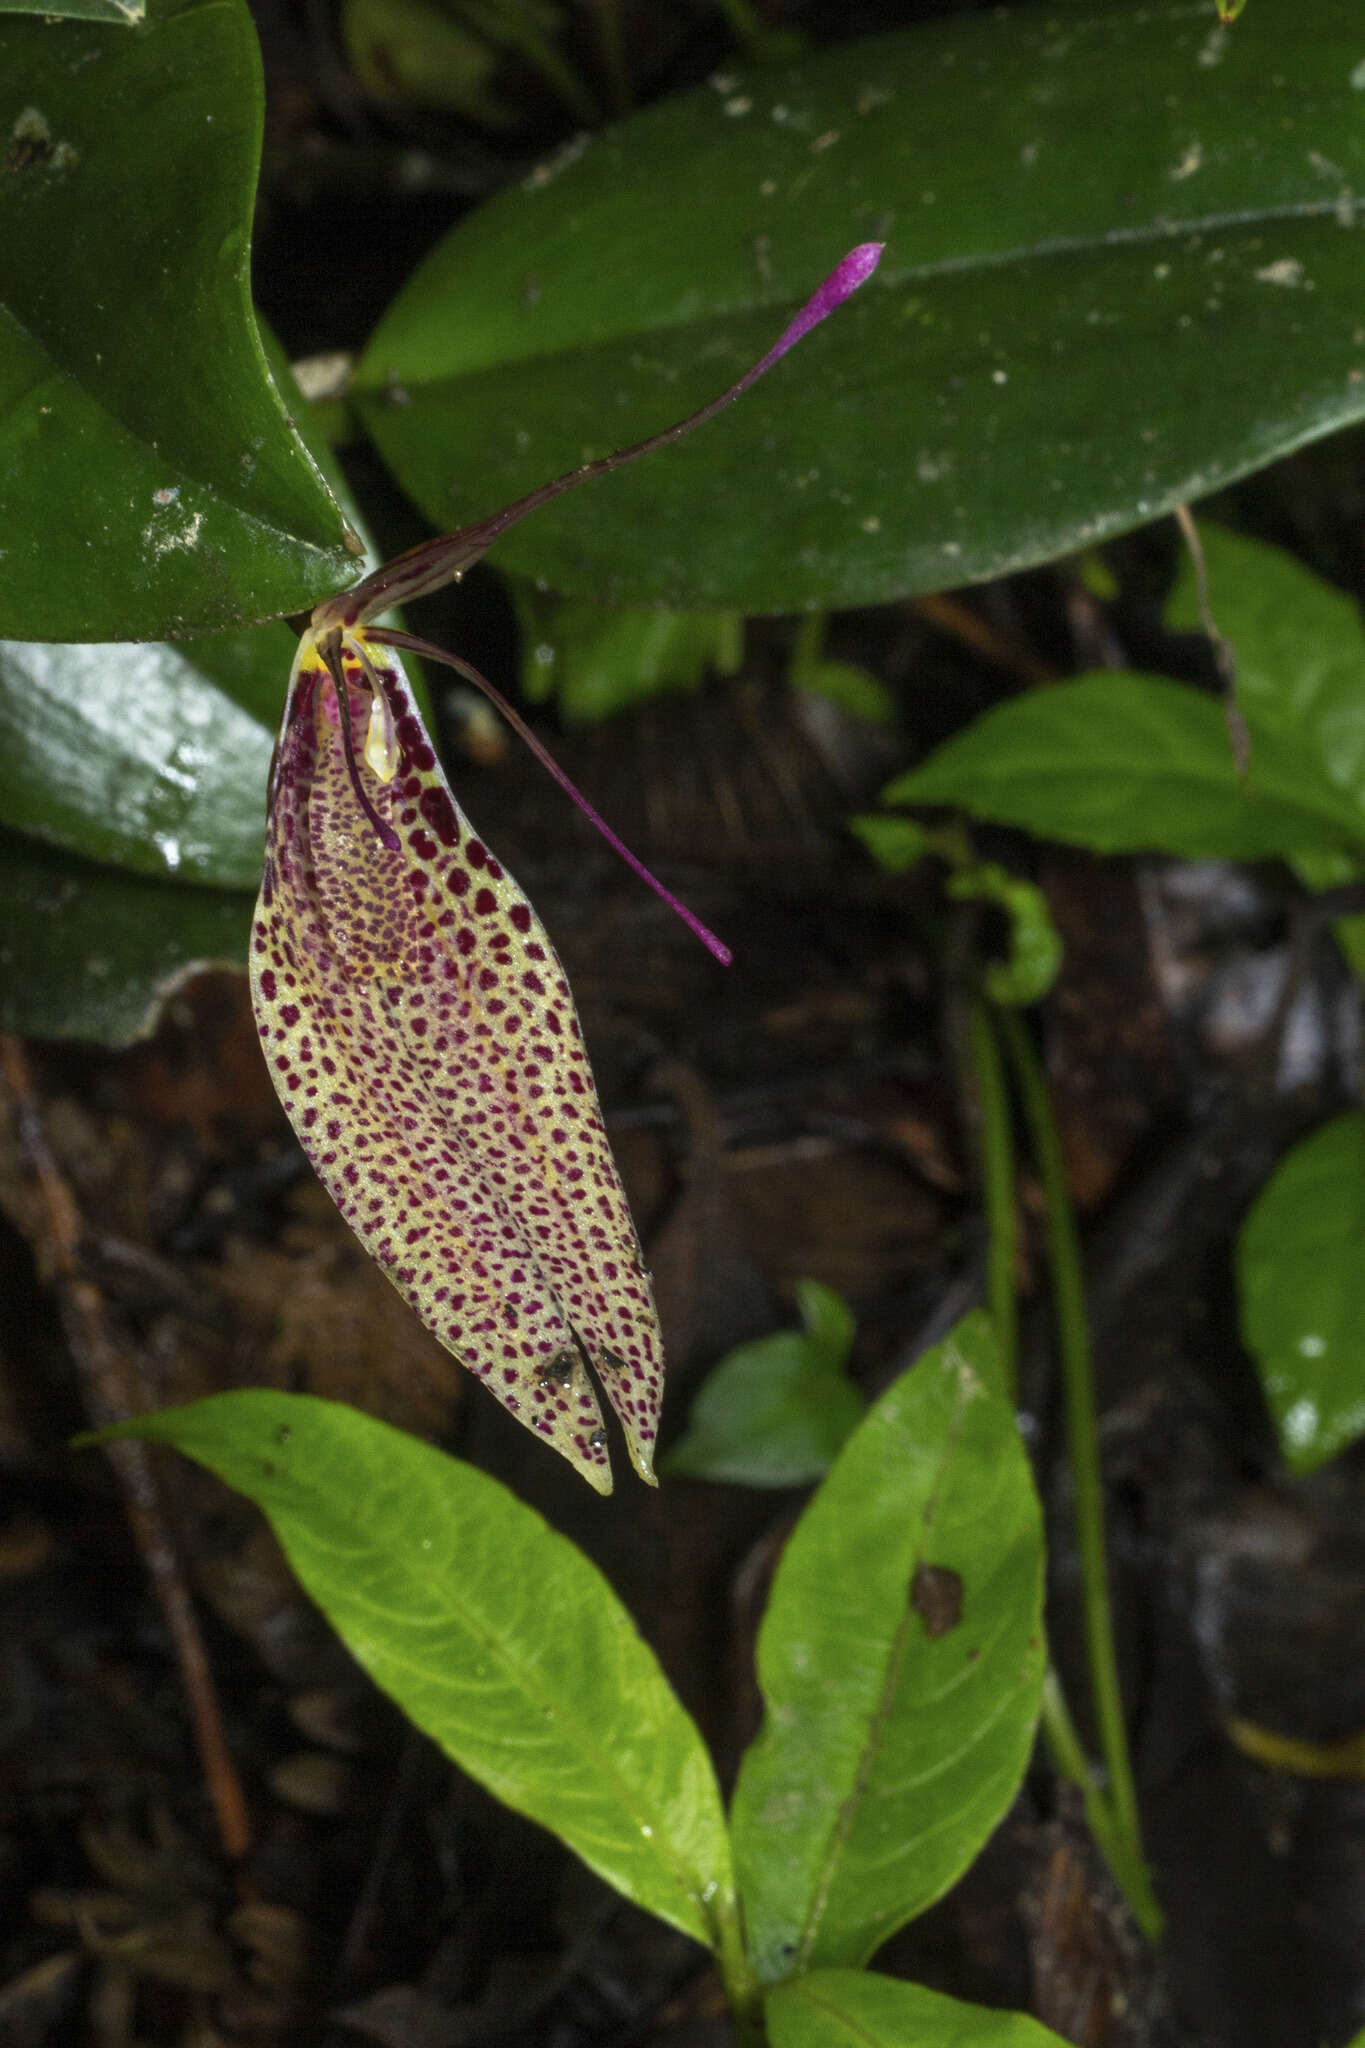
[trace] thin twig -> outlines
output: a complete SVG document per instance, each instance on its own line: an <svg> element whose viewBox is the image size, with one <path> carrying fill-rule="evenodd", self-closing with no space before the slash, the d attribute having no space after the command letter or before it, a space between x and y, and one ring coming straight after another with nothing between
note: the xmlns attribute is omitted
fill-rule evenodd
<svg viewBox="0 0 1365 2048"><path fill-rule="evenodd" d="M1058 671L1020 644L1002 635L976 612L960 600L941 592L917 596L913 601L914 611L942 634L957 641L996 666L1016 676L1027 685L1035 686L1058 680Z"/></svg>
<svg viewBox="0 0 1365 2048"><path fill-rule="evenodd" d="M1244 783L1248 780L1252 749L1251 735L1239 702L1237 662L1234 645L1218 630L1212 611L1206 560L1196 524L1188 506L1176 505L1174 516L1191 556L1196 588L1196 599L1203 631L1208 641L1223 689L1225 716L1230 744L1238 777Z"/></svg>
<svg viewBox="0 0 1365 2048"><path fill-rule="evenodd" d="M18 1038L0 1034L0 1081L11 1102L20 1147L34 1174L42 1204L42 1252L56 1292L65 1331L91 1418L98 1426L124 1419L143 1408L131 1364L110 1336L102 1293L85 1272L82 1251L85 1230L75 1198L52 1153L25 1051ZM146 1447L131 1441L105 1446L123 1491L125 1507L174 1649L190 1708L194 1736L225 1855L236 1863L249 1848L250 1830L244 1794L229 1751L207 1657Z"/></svg>

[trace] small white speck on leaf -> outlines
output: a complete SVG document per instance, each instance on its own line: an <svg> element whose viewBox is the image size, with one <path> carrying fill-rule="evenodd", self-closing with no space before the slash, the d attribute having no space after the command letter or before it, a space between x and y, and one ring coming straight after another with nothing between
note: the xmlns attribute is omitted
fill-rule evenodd
<svg viewBox="0 0 1365 2048"><path fill-rule="evenodd" d="M1255 276L1257 280L1285 289L1299 288L1305 285L1304 270L1302 262L1294 258L1281 258L1257 270Z"/></svg>

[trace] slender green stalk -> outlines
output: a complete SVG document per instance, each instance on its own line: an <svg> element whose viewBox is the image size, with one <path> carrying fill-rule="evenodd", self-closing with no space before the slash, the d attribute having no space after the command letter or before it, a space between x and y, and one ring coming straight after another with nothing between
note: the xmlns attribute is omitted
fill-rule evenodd
<svg viewBox="0 0 1365 2048"><path fill-rule="evenodd" d="M1056 1670L1050 1666L1045 1676L1042 1703L1042 1727L1058 1771L1081 1790L1087 1824L1144 1935L1153 1942L1159 1938L1165 1919L1153 1892L1140 1848L1120 1831L1114 1811L1098 1784L1072 1721Z"/></svg>
<svg viewBox="0 0 1365 2048"><path fill-rule="evenodd" d="M1078 1237L1066 1179L1059 1137L1044 1076L1020 1015L1003 1007L994 1013L1014 1075L1043 1186L1048 1223L1049 1254L1067 1422L1068 1447L1075 1495L1077 1541L1083 1588L1083 1610L1095 1720L1108 1781L1114 1826L1126 1849L1120 1863L1143 1870L1142 1891L1156 1912L1146 1879L1138 1811L1121 1700L1105 1554L1104 1513L1090 1347ZM1131 1905L1146 1929L1138 1898L1129 1893ZM1114 1863L1115 1875L1124 1882L1120 1864Z"/></svg>
<svg viewBox="0 0 1365 2048"><path fill-rule="evenodd" d="M763 2040L761 1988L745 1946L739 1902L731 1891L719 1905L715 1921L714 1955L734 2021L736 2048L760 2048Z"/></svg>
<svg viewBox="0 0 1365 2048"><path fill-rule="evenodd" d="M1013 1137L1003 1064L997 1038L986 1003L980 996L971 998L967 1013L967 1046L976 1111L984 1206L988 1230L987 1269L987 1304L995 1332L1003 1389L1012 1406L1018 1402L1017 1226Z"/></svg>

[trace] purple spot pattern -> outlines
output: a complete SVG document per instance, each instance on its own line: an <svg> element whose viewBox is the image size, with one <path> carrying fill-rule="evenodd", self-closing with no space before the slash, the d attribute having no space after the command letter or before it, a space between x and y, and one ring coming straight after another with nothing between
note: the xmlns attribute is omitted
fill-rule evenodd
<svg viewBox="0 0 1365 2048"><path fill-rule="evenodd" d="M363 814L347 776L334 685L307 635L292 674L280 740L263 888L254 920L250 962L254 1012L273 1082L302 1145L345 1220L432 1332L525 1425L544 1437L602 1493L612 1486L601 1415L584 1352L622 1425L635 1469L650 1480L664 1373L661 1336L637 1237L608 1144L575 1008L559 961L535 911L456 806L405 685L385 649L366 648L393 712L401 752L395 777L385 785L363 761L371 694L348 641L344 655L359 770L378 815L400 835L401 852L386 851Z"/></svg>

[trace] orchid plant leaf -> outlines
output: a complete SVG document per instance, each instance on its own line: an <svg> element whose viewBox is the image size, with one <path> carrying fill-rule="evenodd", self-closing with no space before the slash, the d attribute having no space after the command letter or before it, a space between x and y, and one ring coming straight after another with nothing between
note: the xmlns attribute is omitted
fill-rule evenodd
<svg viewBox="0 0 1365 2048"><path fill-rule="evenodd" d="M147 23L129 32L99 22L0 16L0 153L9 152L0 192L0 635L11 639L161 639L221 629L305 607L355 574L357 543L268 370L250 301L250 231L263 119L260 55L245 0L153 0Z"/></svg>
<svg viewBox="0 0 1365 2048"><path fill-rule="evenodd" d="M1256 7L1233 31L1184 1L1072 0L1072 4L962 13L772 71L728 66L711 83L575 145L457 225L383 317L357 370L357 396L368 428L400 480L437 526L474 516L545 475L700 399L810 287L831 244L850 227L889 243L876 285L754 402L669 467L545 512L514 536L501 559L515 571L600 602L757 611L866 603L1000 574L1140 524L1365 413L1361 232L1365 195L1359 0L1318 0L1288 62L1276 8Z"/></svg>
<svg viewBox="0 0 1365 2048"><path fill-rule="evenodd" d="M0 0L0 14L38 14L49 20L60 19L85 20L109 23L120 23L126 26L136 25L145 19L146 9L145 0Z"/></svg>
<svg viewBox="0 0 1365 2048"><path fill-rule="evenodd" d="M118 1048L153 1032L167 997L191 973L213 966L239 968L247 953L252 899L248 894L181 885L118 871L0 828L0 1029L38 1038L87 1040Z"/></svg>
<svg viewBox="0 0 1365 2048"><path fill-rule="evenodd" d="M154 1029L165 996L198 966L245 964L251 900L260 876L270 744L297 639L282 621L189 641L101 644L0 641L0 1018L4 1028L39 1036L88 1039L119 1046ZM354 531L366 537L360 514L272 335L262 330L267 359L299 428ZM413 681L423 710L425 688Z"/></svg>

